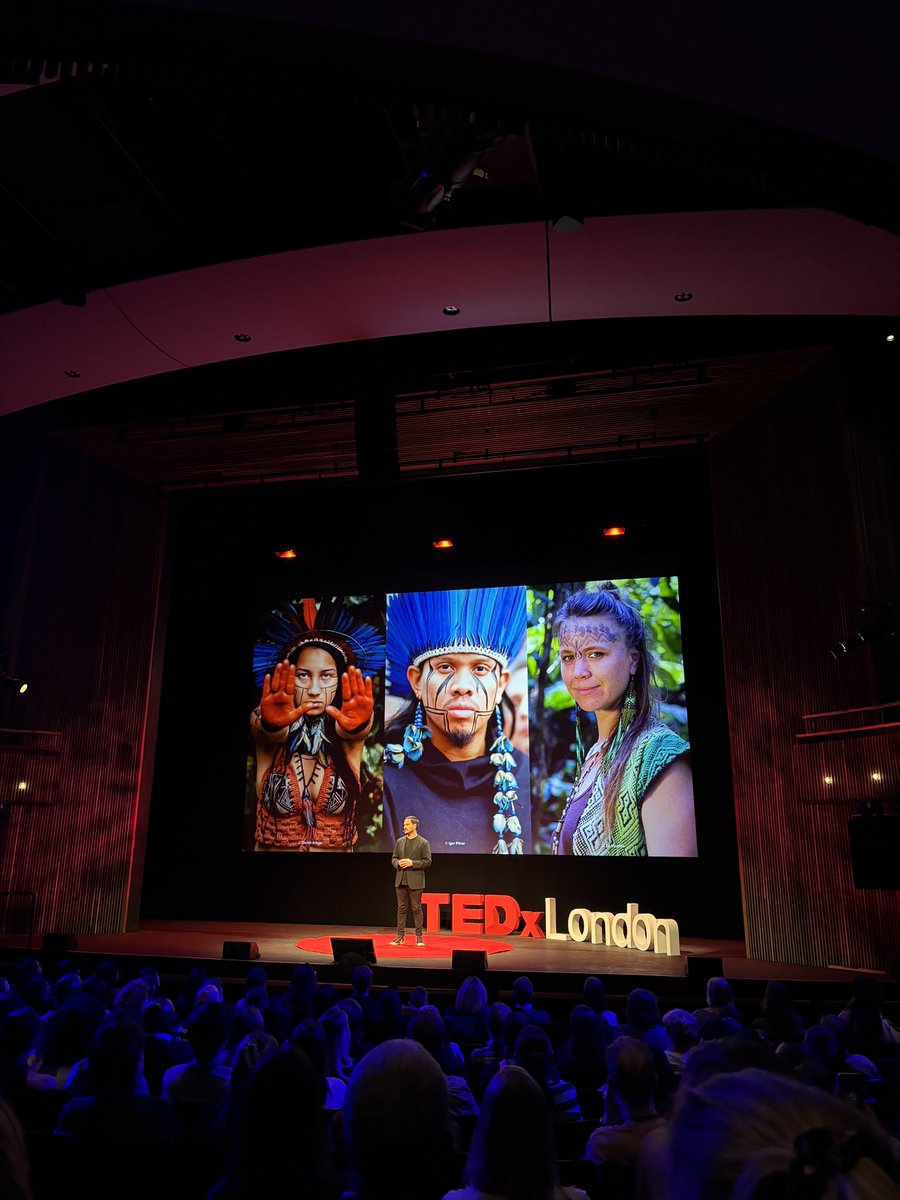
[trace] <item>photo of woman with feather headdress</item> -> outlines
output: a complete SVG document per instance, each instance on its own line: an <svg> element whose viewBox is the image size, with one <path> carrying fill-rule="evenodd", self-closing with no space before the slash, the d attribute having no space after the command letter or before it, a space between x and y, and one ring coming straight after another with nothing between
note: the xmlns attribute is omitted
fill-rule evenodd
<svg viewBox="0 0 900 1200"><path fill-rule="evenodd" d="M375 713L375 685L384 666L384 620L371 616L375 598L364 598L368 620L339 597L294 601L270 612L253 654L254 681L261 691L250 722L255 754L256 810L254 849L276 850L350 852L359 838L357 819L364 743L373 733Z"/></svg>

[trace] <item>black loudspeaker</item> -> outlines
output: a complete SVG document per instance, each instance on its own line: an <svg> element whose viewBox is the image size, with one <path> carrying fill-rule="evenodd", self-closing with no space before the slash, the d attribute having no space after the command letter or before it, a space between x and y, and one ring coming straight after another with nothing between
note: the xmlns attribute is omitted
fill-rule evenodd
<svg viewBox="0 0 900 1200"><path fill-rule="evenodd" d="M350 937L333 937L330 939L334 963L342 965L353 966L368 964L373 965L377 962L372 938Z"/></svg>
<svg viewBox="0 0 900 1200"><path fill-rule="evenodd" d="M487 953L482 950L474 950L456 949L451 951L451 969L463 972L467 975L479 975L487 971Z"/></svg>
<svg viewBox="0 0 900 1200"><path fill-rule="evenodd" d="M260 958L260 951L256 942L248 941L224 941L222 952L222 959L249 960L256 960Z"/></svg>
<svg viewBox="0 0 900 1200"><path fill-rule="evenodd" d="M858 889L882 889L895 890L900 888L900 816L886 815L852 817L848 823L848 829L854 886Z"/></svg>
<svg viewBox="0 0 900 1200"><path fill-rule="evenodd" d="M48 932L43 935L41 945L41 953L58 958L78 948L78 942L74 934L61 932Z"/></svg>
<svg viewBox="0 0 900 1200"><path fill-rule="evenodd" d="M688 980L705 985L710 978L724 976L723 963L722 959L717 957L687 956L685 974Z"/></svg>

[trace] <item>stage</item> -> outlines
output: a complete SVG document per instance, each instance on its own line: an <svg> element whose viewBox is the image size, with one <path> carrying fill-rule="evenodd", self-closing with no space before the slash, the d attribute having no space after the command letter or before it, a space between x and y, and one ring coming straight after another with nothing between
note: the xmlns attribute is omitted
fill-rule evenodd
<svg viewBox="0 0 900 1200"><path fill-rule="evenodd" d="M453 949L486 950L486 971L511 978L527 973L539 988L541 976L580 981L588 975L601 975L612 990L627 991L646 977L648 987L682 988L686 976L697 980L719 973L733 981L764 981L775 978L791 981L834 982L848 988L854 972L843 968L819 968L748 960L742 942L682 938L679 956L592 944L514 936L457 936L448 931L425 934L425 948L416 948L414 934L409 930L404 947L388 947L395 931L384 927L158 920L143 922L135 932L101 935L79 934L67 949L63 938L56 939L52 954L94 959L110 958L154 961L171 974L186 973L195 962L220 963L217 974L239 979L250 964L245 952L251 942L259 949L259 961L274 979L287 979L294 964L310 962L324 978L341 969L331 948L331 938L371 938L376 958L376 971L382 982L404 986L408 973L424 972L434 981L451 971ZM18 958L30 951L42 956L45 935L36 934L31 940L24 936L0 937L0 956Z"/></svg>

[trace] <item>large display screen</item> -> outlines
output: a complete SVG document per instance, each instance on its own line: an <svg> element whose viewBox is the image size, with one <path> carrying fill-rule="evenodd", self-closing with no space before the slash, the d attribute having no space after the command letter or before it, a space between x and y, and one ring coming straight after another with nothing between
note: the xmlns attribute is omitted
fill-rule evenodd
<svg viewBox="0 0 900 1200"><path fill-rule="evenodd" d="M443 854L693 858L697 854L678 578L670 575L629 579L525 582L509 586L337 596L294 593L262 607L249 663L248 713L250 729L245 807L248 851L284 853L391 851L411 814L434 851Z"/></svg>

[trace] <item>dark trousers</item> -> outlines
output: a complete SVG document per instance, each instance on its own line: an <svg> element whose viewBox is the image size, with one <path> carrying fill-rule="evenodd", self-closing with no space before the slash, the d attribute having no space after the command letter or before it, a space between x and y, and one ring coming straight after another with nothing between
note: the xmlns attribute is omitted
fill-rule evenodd
<svg viewBox="0 0 900 1200"><path fill-rule="evenodd" d="M398 936L403 936L405 931L408 907L411 907L415 929L417 937L422 936L423 932L422 901L423 889L413 889L405 884L396 885L397 906L397 928Z"/></svg>

